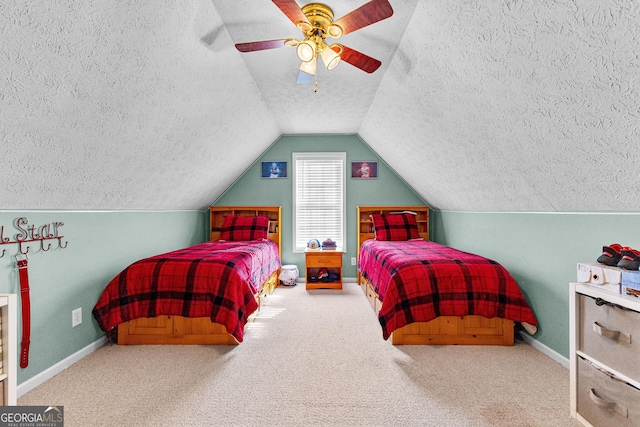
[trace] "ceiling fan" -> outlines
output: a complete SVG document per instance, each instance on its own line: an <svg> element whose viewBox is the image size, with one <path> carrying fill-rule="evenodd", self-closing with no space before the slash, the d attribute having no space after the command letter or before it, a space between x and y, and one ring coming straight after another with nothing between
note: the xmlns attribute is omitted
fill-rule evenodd
<svg viewBox="0 0 640 427"><path fill-rule="evenodd" d="M342 17L334 21L332 8L322 3L312 3L299 7L295 0L271 0L303 33L303 40L290 38L241 43L235 45L240 52L250 52L285 47L296 47L297 56L302 61L297 81L300 84L310 83L316 74L318 57L320 57L328 70L332 70L342 60L368 73L372 73L380 67L381 61L336 42L328 46L326 37L337 38L392 16L393 10L388 0L372 0Z"/></svg>

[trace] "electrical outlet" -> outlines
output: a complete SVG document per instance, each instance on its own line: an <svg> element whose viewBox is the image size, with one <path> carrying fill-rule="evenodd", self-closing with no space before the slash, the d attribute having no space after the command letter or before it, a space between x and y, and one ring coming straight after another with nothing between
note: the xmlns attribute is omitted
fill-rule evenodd
<svg viewBox="0 0 640 427"><path fill-rule="evenodd" d="M351 265L354 266L356 265L356 257L352 257L351 260Z"/></svg>
<svg viewBox="0 0 640 427"><path fill-rule="evenodd" d="M78 325L82 323L82 308L78 308L72 311L72 327L78 326Z"/></svg>

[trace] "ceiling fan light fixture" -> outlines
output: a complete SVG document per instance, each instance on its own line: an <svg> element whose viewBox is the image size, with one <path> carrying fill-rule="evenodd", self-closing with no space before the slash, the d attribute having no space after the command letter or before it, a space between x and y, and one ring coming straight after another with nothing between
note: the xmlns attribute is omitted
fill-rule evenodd
<svg viewBox="0 0 640 427"><path fill-rule="evenodd" d="M317 61L315 58L309 61L303 61L299 69L303 72L311 75L315 75L317 70Z"/></svg>
<svg viewBox="0 0 640 427"><path fill-rule="evenodd" d="M312 29L311 23L303 21L300 21L295 24L298 29L305 33Z"/></svg>
<svg viewBox="0 0 640 427"><path fill-rule="evenodd" d="M315 58L316 47L316 43L311 40L307 39L300 42L297 47L297 55L302 62L308 62Z"/></svg>
<svg viewBox="0 0 640 427"><path fill-rule="evenodd" d="M324 63L327 70L332 70L337 66L341 59L339 55L334 50L327 46L325 46L320 55Z"/></svg>
<svg viewBox="0 0 640 427"><path fill-rule="evenodd" d="M333 23L328 27L327 32L327 34L331 37L333 38L337 38L341 37L343 33L343 29L338 25L334 23Z"/></svg>
<svg viewBox="0 0 640 427"><path fill-rule="evenodd" d="M342 45L338 43L333 43L335 44L329 45L330 49L337 53L338 55L342 55L342 54L344 50L343 45Z"/></svg>

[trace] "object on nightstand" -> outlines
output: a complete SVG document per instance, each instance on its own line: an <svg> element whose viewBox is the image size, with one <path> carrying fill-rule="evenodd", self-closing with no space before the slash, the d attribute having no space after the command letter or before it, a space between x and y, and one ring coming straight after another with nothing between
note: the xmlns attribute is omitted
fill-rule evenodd
<svg viewBox="0 0 640 427"><path fill-rule="evenodd" d="M312 239L308 241L307 246L308 250L320 250L320 242L316 239Z"/></svg>
<svg viewBox="0 0 640 427"><path fill-rule="evenodd" d="M335 242L329 238L322 242L322 249L325 250L335 250L337 246Z"/></svg>

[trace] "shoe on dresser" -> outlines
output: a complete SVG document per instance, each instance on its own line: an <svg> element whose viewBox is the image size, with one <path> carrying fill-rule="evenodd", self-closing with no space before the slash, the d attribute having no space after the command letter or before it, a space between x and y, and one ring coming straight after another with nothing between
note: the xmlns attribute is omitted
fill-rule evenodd
<svg viewBox="0 0 640 427"><path fill-rule="evenodd" d="M611 245L603 247L603 251L601 255L597 258L597 262L610 266L616 266L619 262L621 260L622 256L621 252L623 248L620 244L615 243Z"/></svg>
<svg viewBox="0 0 640 427"><path fill-rule="evenodd" d="M640 251L627 247L623 247L621 251L622 256L620 260L616 266L627 270L640 270Z"/></svg>

